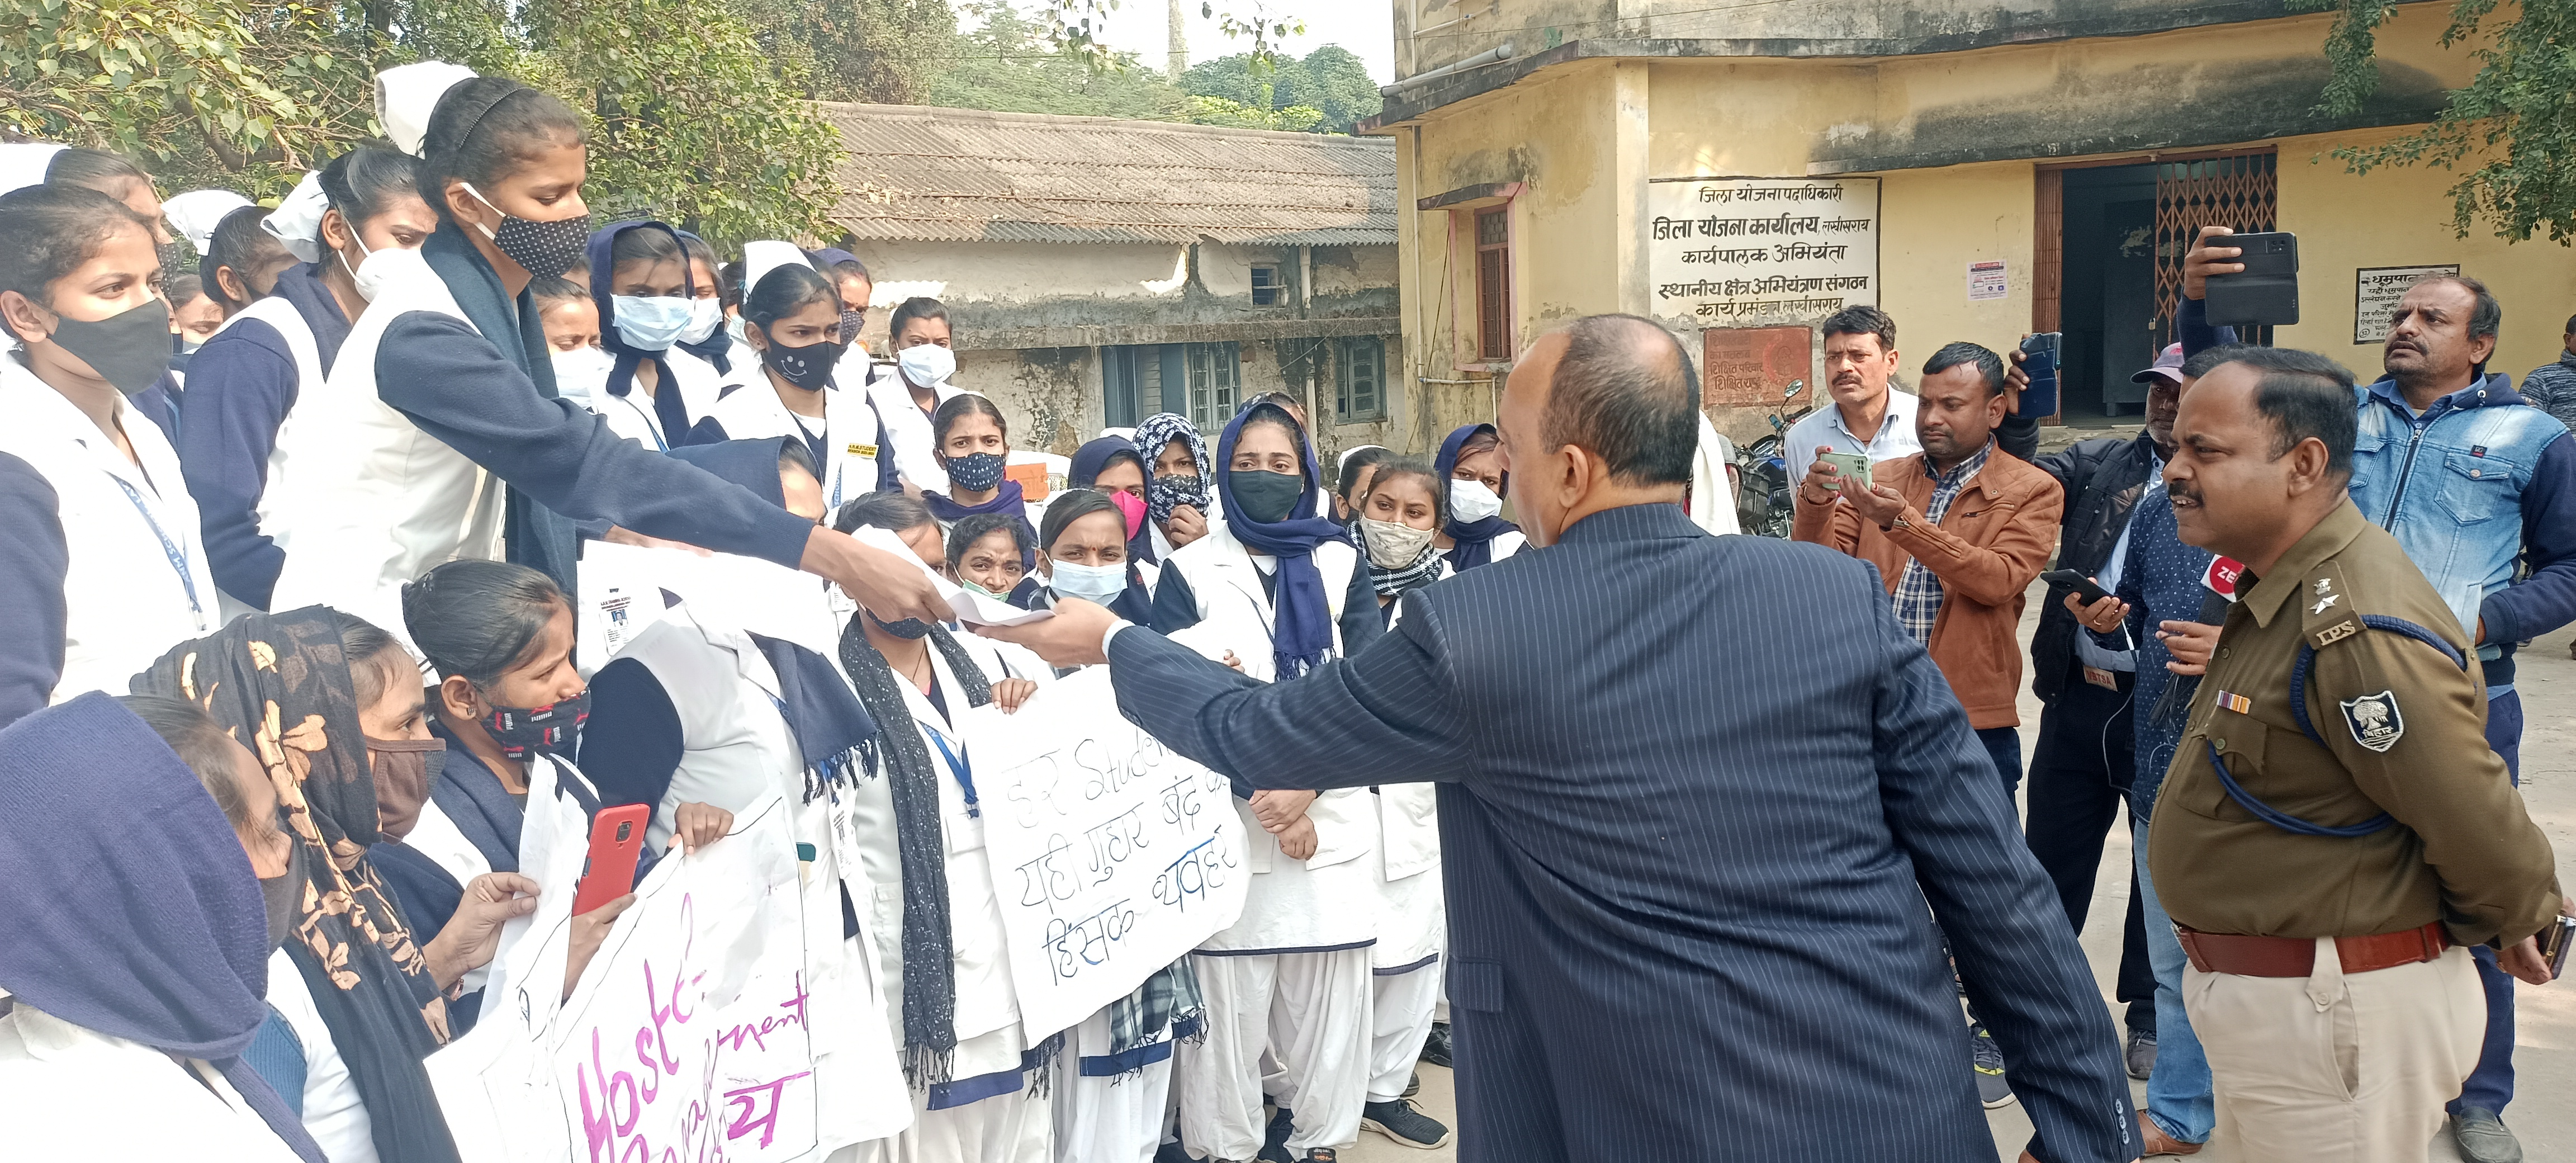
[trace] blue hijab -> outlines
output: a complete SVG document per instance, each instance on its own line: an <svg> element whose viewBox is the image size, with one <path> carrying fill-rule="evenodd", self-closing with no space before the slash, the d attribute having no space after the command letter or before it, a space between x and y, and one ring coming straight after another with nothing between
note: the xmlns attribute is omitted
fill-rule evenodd
<svg viewBox="0 0 2576 1163"><path fill-rule="evenodd" d="M1084 444L1071 456L1067 478L1068 488L1096 489L1098 476L1120 458L1125 457L1137 464L1141 479L1148 482L1150 492L1151 471L1133 441L1110 435ZM1130 561L1154 562L1151 531L1141 525L1135 536L1128 540Z"/></svg>
<svg viewBox="0 0 2576 1163"><path fill-rule="evenodd" d="M622 398L632 392L635 369L648 361L657 367L658 385L653 399L654 411L667 440L676 442L689 431L691 422L670 366L659 351L648 351L630 346L615 327L612 254L616 236L633 229L655 229L671 235L678 246L680 233L660 221L642 220L617 223L595 231L588 240L587 259L592 275L590 289L601 323L601 345L616 358L606 382L606 392ZM683 298L694 295L694 278L682 244Z"/></svg>
<svg viewBox="0 0 2576 1163"><path fill-rule="evenodd" d="M1497 516L1470 523L1457 522L1451 514L1443 513L1444 531L1455 543L1448 557L1453 570L1461 571L1492 563L1491 542L1504 533L1518 531L1518 526ZM1479 431L1494 432L1492 424L1473 424L1458 428L1447 437L1436 459L1435 470L1444 493L1458 463L1464 443Z"/></svg>
<svg viewBox="0 0 2576 1163"><path fill-rule="evenodd" d="M721 374L729 375L731 371L730 350L733 340L727 327L720 325L704 340L696 343L676 342L676 347L709 363ZM693 240L705 242L699 235L683 230L677 232L684 241ZM694 269L688 277L691 283L690 291L694 295Z"/></svg>
<svg viewBox="0 0 2576 1163"><path fill-rule="evenodd" d="M1261 403L1240 412L1222 431L1215 460L1221 483L1217 491L1230 534L1253 551L1277 558L1273 647L1276 681L1288 681L1321 664L1334 647L1334 620L1320 571L1311 557L1316 546L1328 542L1349 543L1343 526L1315 512L1321 474L1312 449L1295 420L1275 404ZM1286 520L1267 524L1253 521L1240 507L1231 488L1229 470L1243 427L1255 420L1280 424L1294 435L1304 487Z"/></svg>
<svg viewBox="0 0 2576 1163"><path fill-rule="evenodd" d="M103 693L91 693L20 719L0 734L0 851L0 981L27 1005L68 1023L215 1066L284 1143L309 1163L324 1163L323 1153L281 1097L241 1058L265 1019L270 948L262 893L237 835L203 784L142 720Z"/></svg>

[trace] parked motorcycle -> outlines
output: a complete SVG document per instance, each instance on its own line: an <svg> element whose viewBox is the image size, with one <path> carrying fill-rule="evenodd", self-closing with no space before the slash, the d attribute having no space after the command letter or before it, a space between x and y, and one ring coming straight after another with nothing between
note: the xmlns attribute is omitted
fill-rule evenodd
<svg viewBox="0 0 2576 1163"><path fill-rule="evenodd" d="M1739 448L1737 462L1740 483L1738 501L1740 523L1745 533L1782 538L1790 536L1796 482L1782 448L1787 430L1814 409L1812 404L1784 415L1777 411L1766 419L1773 432ZM1796 399L1807 388L1802 380L1793 380L1786 389L1782 403Z"/></svg>

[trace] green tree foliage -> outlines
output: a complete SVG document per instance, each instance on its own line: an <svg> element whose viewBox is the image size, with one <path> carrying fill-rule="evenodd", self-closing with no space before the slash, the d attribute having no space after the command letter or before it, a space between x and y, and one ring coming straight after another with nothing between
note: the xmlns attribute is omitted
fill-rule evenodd
<svg viewBox="0 0 2576 1163"><path fill-rule="evenodd" d="M560 95L593 118L589 196L604 209L648 210L728 238L821 231L842 146L835 131L803 104L804 78L766 53L728 0L0 0L0 128L28 137L112 149L138 158L171 190L218 184L262 198L282 194L305 170L375 135L372 75L377 68L419 59L446 59L514 77Z"/></svg>
<svg viewBox="0 0 2576 1163"><path fill-rule="evenodd" d="M956 15L945 0L735 0L764 52L805 77L804 95L814 99L899 104L928 104L931 79L955 50Z"/></svg>
<svg viewBox="0 0 2576 1163"><path fill-rule="evenodd" d="M1319 130L1325 114L1311 106L1293 105L1275 109L1233 101L1221 97L1189 96L1187 121L1198 124L1297 132L1314 132Z"/></svg>
<svg viewBox="0 0 2576 1163"><path fill-rule="evenodd" d="M1316 111L1313 123L1299 128L1338 133L1351 133L1359 121L1379 113L1383 101L1361 58L1336 44L1319 47L1302 59L1282 56L1267 64L1255 53L1232 54L1193 65L1181 78L1180 87L1191 96L1281 112L1300 107Z"/></svg>
<svg viewBox="0 0 2576 1163"><path fill-rule="evenodd" d="M2455 0L2439 43L2446 48L2471 43L2480 68L2467 86L2451 92L2447 105L2432 124L2377 146L2337 148L2333 154L2358 174L2385 165L2476 165L2451 186L2455 230L2464 238L2481 219L2501 238L2522 242L2544 227L2552 241L2567 245L2576 235L2576 0L2525 0L2501 16L2498 0ZM2375 50L2379 28L2394 15L2398 0L2294 0L2293 7L2339 11L2324 45L2333 70L2320 109L2332 116L2359 113L2378 85Z"/></svg>
<svg viewBox="0 0 2576 1163"><path fill-rule="evenodd" d="M946 62L928 83L928 102L933 105L991 110L1178 121L1189 120L1186 97L1159 74L1140 67L1133 54L1114 54L1098 67L1085 51L1052 44L1047 29L1001 0L968 6L968 13L982 25L957 37Z"/></svg>

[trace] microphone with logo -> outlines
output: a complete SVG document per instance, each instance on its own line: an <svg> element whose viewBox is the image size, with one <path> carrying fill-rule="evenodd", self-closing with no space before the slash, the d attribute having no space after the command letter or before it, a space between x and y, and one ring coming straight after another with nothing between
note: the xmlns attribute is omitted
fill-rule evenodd
<svg viewBox="0 0 2576 1163"><path fill-rule="evenodd" d="M2242 564L2224 555L2213 558L2204 574L2203 583L2205 590L2202 603L2195 621L2205 625L2222 625L2229 606L2238 599L2237 585L2243 569ZM2199 683L2199 676L2185 676L2167 685L2151 714L2150 721L2158 723L2170 722L2172 716L2188 707Z"/></svg>

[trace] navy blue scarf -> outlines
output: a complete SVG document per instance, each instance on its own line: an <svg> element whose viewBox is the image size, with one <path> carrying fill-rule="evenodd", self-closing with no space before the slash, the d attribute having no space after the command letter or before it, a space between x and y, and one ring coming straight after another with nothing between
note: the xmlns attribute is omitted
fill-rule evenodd
<svg viewBox="0 0 2576 1163"><path fill-rule="evenodd" d="M1277 564L1273 642L1276 681L1287 681L1322 663L1334 648L1334 620L1319 569L1311 557L1316 546L1328 542L1349 542L1342 526L1315 511L1320 474L1312 449L1292 417L1277 405L1264 403L1245 410L1228 423L1219 440L1215 463L1220 474L1218 492L1229 533L1253 552L1274 556ZM1254 521L1243 512L1233 494L1225 467L1231 465L1242 427L1255 418L1275 421L1294 433L1304 487L1286 520L1267 524Z"/></svg>
<svg viewBox="0 0 2576 1163"><path fill-rule="evenodd" d="M441 722L432 722L431 733L449 743L439 779L430 787L430 798L475 848L494 872L519 872L516 847L524 828L525 808L505 790L502 780L479 759Z"/></svg>
<svg viewBox="0 0 2576 1163"><path fill-rule="evenodd" d="M292 1110L241 1057L267 1016L268 942L263 896L236 834L200 781L143 722L105 694L91 693L20 719L0 734L0 850L0 982L28 1005L67 1023L213 1065L284 1142L308 1163L324 1163L324 1155Z"/></svg>
<svg viewBox="0 0 2576 1163"><path fill-rule="evenodd" d="M945 526L970 516L989 514L1005 514L1019 517L1026 525L1026 510L1023 487L1020 482L1006 478L998 487L992 500L973 505L961 504L944 493L924 491L920 498L935 518ZM1028 541L1034 545L1035 538L1033 530Z"/></svg>
<svg viewBox="0 0 2576 1163"><path fill-rule="evenodd" d="M515 300L506 294L495 270L465 236L465 228L442 215L443 228L431 234L422 247L423 258L444 283L469 323L530 380L541 398L559 399L548 345L533 298L524 287ZM504 534L508 561L542 571L567 594L579 592L576 577L580 538L576 525L515 488L505 490Z"/></svg>
<svg viewBox="0 0 2576 1163"><path fill-rule="evenodd" d="M678 232L658 221L645 220L616 223L593 232L587 244L587 260L592 273L591 292L601 323L601 346L615 357L604 389L611 395L623 398L631 393L636 367L649 362L657 369L657 386L653 399L654 412L668 441L676 444L690 428L690 418L670 366L659 351L649 351L629 345L615 327L612 254L616 237L629 230L642 228L659 229L679 240ZM694 295L694 280L682 246L683 297Z"/></svg>
<svg viewBox="0 0 2576 1163"><path fill-rule="evenodd" d="M1454 546L1447 556L1453 570L1461 571L1492 563L1491 541L1505 533L1518 531L1518 526L1497 516L1463 524L1443 512L1444 532L1453 540ZM1492 424L1474 424L1458 428L1447 437L1435 462L1435 472L1441 482L1444 496L1461 454L1462 445L1478 431L1494 431Z"/></svg>

